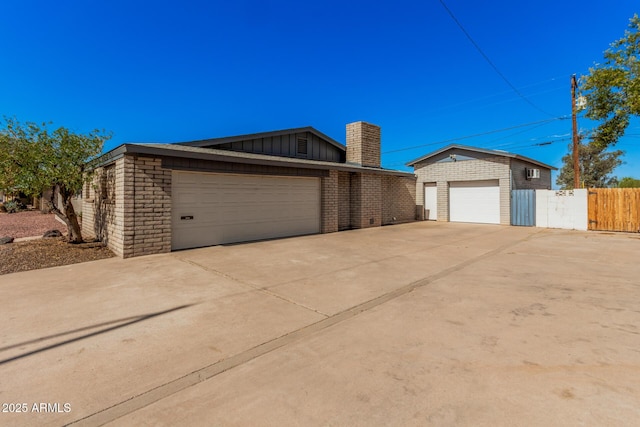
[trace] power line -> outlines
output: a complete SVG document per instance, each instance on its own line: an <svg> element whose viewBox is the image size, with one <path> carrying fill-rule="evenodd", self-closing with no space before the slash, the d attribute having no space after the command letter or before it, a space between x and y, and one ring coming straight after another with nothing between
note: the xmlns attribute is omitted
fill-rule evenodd
<svg viewBox="0 0 640 427"><path fill-rule="evenodd" d="M551 145L560 142L567 141L571 139L570 137L563 138L531 144L520 145L512 147L508 147L508 150L526 150L534 148L538 148ZM406 162L403 161L399 162L385 163L385 167L393 167L406 164ZM481 147L486 148L491 150L500 151L506 151L499 148L491 147Z"/></svg>
<svg viewBox="0 0 640 427"><path fill-rule="evenodd" d="M561 117L555 117L551 119L547 119L513 126L505 128L483 132L481 133L464 136L424 144L392 150L386 151L381 154L386 154L404 151L407 151L427 146L442 144L487 135L506 131L519 128L553 122L557 120L565 120L569 118L566 115Z"/></svg>
<svg viewBox="0 0 640 427"><path fill-rule="evenodd" d="M491 144L497 140L486 142L486 146L492 149L509 149L514 146L518 146L522 144L527 144L526 147L530 144L536 144L535 140L536 141L543 140L556 140L559 138L565 138L570 136L570 134L563 134L560 135L556 134L552 135L541 136L536 138L531 138L527 140L511 141L506 143L498 144Z"/></svg>
<svg viewBox="0 0 640 427"><path fill-rule="evenodd" d="M463 101L457 103L435 108L422 112L408 115L411 116L419 116L428 115L437 117L440 116L447 116L447 110L456 109L455 115L459 115L460 111L467 110L471 110L479 108L485 109L489 107L508 103L521 98L515 97L495 101L480 105L463 108L459 107L472 104L478 101L482 101L487 99L494 98L505 93L513 93L509 91L506 92L503 92ZM555 87L555 88L529 94L529 96L542 94L564 89L564 87Z"/></svg>
<svg viewBox="0 0 640 427"><path fill-rule="evenodd" d="M487 62L494 70L507 84L517 95L530 105L539 111L545 114L553 117L554 115L542 109L535 104L526 97L513 85L484 52L471 36L460 22L453 13L448 7L443 0L439 0L442 5L450 16L477 50Z"/></svg>
<svg viewBox="0 0 640 427"><path fill-rule="evenodd" d="M521 145L510 147L509 146L509 150L518 150L534 148L540 147L547 146L560 142L571 140L571 137L564 137L566 138L562 138L554 140L547 141L531 144Z"/></svg>
<svg viewBox="0 0 640 427"><path fill-rule="evenodd" d="M486 142L487 144L491 144L505 139L511 138L517 135L529 132L538 128L546 125L548 123L541 123L530 128L519 131L499 138L491 140ZM503 144L497 146L499 147L500 146L511 145L514 143L512 142L511 142Z"/></svg>
<svg viewBox="0 0 640 427"><path fill-rule="evenodd" d="M503 91L475 98L463 100L457 103L446 105L426 112L441 112L439 111L450 109L480 101L491 99L508 93L513 93L509 90L507 91ZM529 96L542 94L564 89L566 88L564 86L557 86L551 89L530 93ZM522 89L537 86L550 81L554 81L558 78L555 77L544 81L532 84L528 84L519 88ZM511 98L482 105L483 109L488 106L511 101L520 98Z"/></svg>

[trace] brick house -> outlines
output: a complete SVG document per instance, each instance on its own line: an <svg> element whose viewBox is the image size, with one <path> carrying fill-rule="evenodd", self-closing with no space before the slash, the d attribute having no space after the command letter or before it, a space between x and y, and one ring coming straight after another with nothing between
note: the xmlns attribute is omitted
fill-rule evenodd
<svg viewBox="0 0 640 427"><path fill-rule="evenodd" d="M551 170L556 168L533 159L503 151L484 149L461 145L453 144L411 161L406 165L413 167L417 177L416 188L417 212L425 219L443 221L490 223L510 225L511 190L520 189L551 189Z"/></svg>
<svg viewBox="0 0 640 427"><path fill-rule="evenodd" d="M83 236L100 238L119 256L126 257L169 252L173 250L254 240L364 228L415 220L416 180L414 174L380 168L380 127L364 122L347 124L346 146L310 127L173 144L124 144L102 155L94 164L95 174L83 190Z"/></svg>

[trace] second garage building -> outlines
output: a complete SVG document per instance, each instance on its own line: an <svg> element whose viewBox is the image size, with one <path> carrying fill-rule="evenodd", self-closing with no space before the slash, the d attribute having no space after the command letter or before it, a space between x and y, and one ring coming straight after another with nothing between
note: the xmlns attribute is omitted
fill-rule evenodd
<svg viewBox="0 0 640 427"><path fill-rule="evenodd" d="M510 225L510 212L511 190L520 189L551 189L551 170L556 168L533 159L504 151L491 150L455 144L450 145L409 162L408 166L413 167L417 178L416 187L416 199L420 216L428 220L497 224Z"/></svg>

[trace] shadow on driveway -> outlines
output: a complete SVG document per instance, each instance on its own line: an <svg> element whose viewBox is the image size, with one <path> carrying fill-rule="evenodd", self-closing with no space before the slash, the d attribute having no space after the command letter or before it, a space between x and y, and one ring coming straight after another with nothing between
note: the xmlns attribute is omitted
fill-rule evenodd
<svg viewBox="0 0 640 427"><path fill-rule="evenodd" d="M148 314L128 317L98 324L84 327L73 330L47 336L3 347L0 348L0 352L9 350L14 348L76 333L118 323L120 324L103 329L94 332L43 347L2 360L0 360L1 365L56 348L75 342L112 331L160 316L196 305L194 304L189 304L176 307L162 311Z"/></svg>

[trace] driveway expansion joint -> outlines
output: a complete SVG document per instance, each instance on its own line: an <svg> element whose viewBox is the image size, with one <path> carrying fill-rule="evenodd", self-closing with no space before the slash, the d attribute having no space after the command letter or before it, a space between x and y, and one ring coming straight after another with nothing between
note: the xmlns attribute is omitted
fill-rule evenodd
<svg viewBox="0 0 640 427"><path fill-rule="evenodd" d="M68 424L75 426L86 426L103 425L133 412L199 383L206 381L222 373L258 358L280 348L298 341L358 315L452 274L528 240L530 236L513 240L497 248L461 262L432 275L423 278L333 315L260 344L242 352L221 360L154 388ZM202 268L209 269L194 263Z"/></svg>

